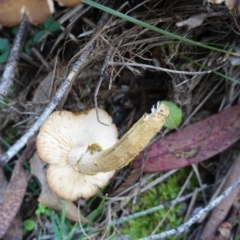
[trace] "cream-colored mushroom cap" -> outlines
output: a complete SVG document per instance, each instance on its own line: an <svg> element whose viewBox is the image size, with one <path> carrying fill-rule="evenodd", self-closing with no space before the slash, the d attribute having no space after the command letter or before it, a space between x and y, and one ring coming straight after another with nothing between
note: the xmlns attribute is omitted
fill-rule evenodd
<svg viewBox="0 0 240 240"><path fill-rule="evenodd" d="M52 0L0 0L0 25L9 27L18 25L20 22L23 16L26 16L29 22L35 25L39 24L46 20L53 12L54 14L54 1ZM69 6L67 7L73 6L80 3L82 1L80 0L55 0L62 6Z"/></svg>
<svg viewBox="0 0 240 240"><path fill-rule="evenodd" d="M56 0L59 4L59 5L68 7L76 5L82 2L82 0Z"/></svg>
<svg viewBox="0 0 240 240"><path fill-rule="evenodd" d="M236 7L236 9L237 7L239 11L240 9L240 4L239 0L209 0L207 1L213 4L220 4L224 2L225 2L226 5L230 10Z"/></svg>
<svg viewBox="0 0 240 240"><path fill-rule="evenodd" d="M5 26L14 26L19 24L23 16L25 15L29 21L33 24L38 24L42 22L48 18L54 11L54 5L52 0L1 0L0 3L0 25Z"/></svg>
<svg viewBox="0 0 240 240"><path fill-rule="evenodd" d="M42 160L50 164L47 173L47 177L50 187L60 196L66 199L72 200L76 200L81 197L88 198L95 194L99 188L104 186L113 175L114 171L103 173L98 173L94 175L85 175L76 167L76 163L85 155L93 155L98 152L105 150L113 146L118 141L117 137L118 135L116 126L112 123L112 119L105 110L99 109L99 117L102 122L109 126L106 126L97 121L95 108L87 111L76 114L68 111L57 111L51 114L49 118L45 122L40 129L36 143L39 156Z"/></svg>

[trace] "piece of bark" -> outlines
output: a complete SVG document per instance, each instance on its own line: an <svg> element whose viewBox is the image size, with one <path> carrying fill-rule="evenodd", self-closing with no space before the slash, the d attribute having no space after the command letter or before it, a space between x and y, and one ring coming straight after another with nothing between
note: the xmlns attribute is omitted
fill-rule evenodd
<svg viewBox="0 0 240 240"><path fill-rule="evenodd" d="M166 136L163 138L155 142L145 150L145 155L147 160L143 169L144 172L158 172L167 170L176 169L206 160L215 155L221 152L229 147L238 140L240 139L240 104L237 105L205 119L199 122L190 125ZM142 152L133 162L133 168L137 168L141 167L143 155Z"/></svg>

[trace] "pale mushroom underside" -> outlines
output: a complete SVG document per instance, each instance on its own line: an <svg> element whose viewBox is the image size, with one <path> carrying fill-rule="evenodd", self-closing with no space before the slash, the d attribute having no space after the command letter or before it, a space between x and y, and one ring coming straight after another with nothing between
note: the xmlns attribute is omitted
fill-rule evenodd
<svg viewBox="0 0 240 240"><path fill-rule="evenodd" d="M86 145L98 144L103 150L107 149L114 145L117 141L117 135L118 135L116 126L112 122L112 118L103 110L99 108L99 116L101 120L110 126L105 126L97 121L95 109L93 109L85 113L79 114L75 114L71 112L65 111L57 111L52 114L43 125L40 130L39 134L37 138L37 145L38 153L40 157L43 161L61 166L68 164L68 160L69 154L72 149L76 147L82 147Z"/></svg>
<svg viewBox="0 0 240 240"><path fill-rule="evenodd" d="M108 183L109 179L113 176L115 171L104 173L100 173L93 175L88 175L78 172L68 165L64 166L59 166L51 163L47 170L47 177L49 184L52 190L57 193L57 195L65 199L74 201L80 198L88 198L92 196L98 192L100 188L104 187Z"/></svg>

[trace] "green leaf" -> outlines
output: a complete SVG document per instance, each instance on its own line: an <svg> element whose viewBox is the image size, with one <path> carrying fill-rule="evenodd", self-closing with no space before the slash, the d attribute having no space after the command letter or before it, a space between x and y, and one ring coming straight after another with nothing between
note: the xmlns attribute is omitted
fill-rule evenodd
<svg viewBox="0 0 240 240"><path fill-rule="evenodd" d="M61 25L60 24L58 21L54 21L49 27L47 30L52 33L58 31L59 30Z"/></svg>
<svg viewBox="0 0 240 240"><path fill-rule="evenodd" d="M11 31L15 36L17 34L19 27L13 27L12 29L11 27Z"/></svg>
<svg viewBox="0 0 240 240"><path fill-rule="evenodd" d="M0 55L0 63L5 63L7 60L10 53L10 46L8 45L6 50L2 53Z"/></svg>
<svg viewBox="0 0 240 240"><path fill-rule="evenodd" d="M36 215L43 214L50 215L50 209L49 209L44 205L40 203L39 202L38 207L35 212Z"/></svg>
<svg viewBox="0 0 240 240"><path fill-rule="evenodd" d="M28 40L25 44L24 47L24 51L27 55L31 55L32 53L32 49L34 45L34 44L32 40Z"/></svg>
<svg viewBox="0 0 240 240"><path fill-rule="evenodd" d="M169 108L170 113L168 118L165 123L164 126L170 129L175 129L180 126L181 122L182 122L182 118L183 114L181 109L174 103L170 101L162 101L160 102L168 106Z"/></svg>
<svg viewBox="0 0 240 240"><path fill-rule="evenodd" d="M42 30L38 32L35 34L33 41L34 39L34 43L40 42L41 39L42 41L42 39L46 33L46 31L44 30Z"/></svg>
<svg viewBox="0 0 240 240"><path fill-rule="evenodd" d="M0 50L1 52L5 52L7 47L8 45L9 47L9 43L8 39L4 38L0 38Z"/></svg>
<svg viewBox="0 0 240 240"><path fill-rule="evenodd" d="M45 20L43 24L45 29L45 30L49 30L49 28L52 24L54 21L53 17L52 16L50 17L46 20Z"/></svg>
<svg viewBox="0 0 240 240"><path fill-rule="evenodd" d="M29 219L28 219L24 221L23 224L23 228L28 231L31 231L35 228L36 224L33 220Z"/></svg>

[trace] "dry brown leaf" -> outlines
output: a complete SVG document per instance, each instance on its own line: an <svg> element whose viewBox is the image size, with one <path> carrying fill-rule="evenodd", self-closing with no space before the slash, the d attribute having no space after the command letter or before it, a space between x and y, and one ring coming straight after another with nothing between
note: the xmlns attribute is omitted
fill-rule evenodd
<svg viewBox="0 0 240 240"><path fill-rule="evenodd" d="M38 199L39 202L48 207L55 210L61 211L62 209L62 199L59 197L50 189L47 181L45 172L44 167L45 163L41 161L37 153L36 152L32 158L31 158L30 162L32 174L36 176L39 180L42 186L42 191L40 196ZM71 202L70 201L66 201L66 217L71 220L75 221L79 221L79 215L80 217L81 222L88 222L88 220L82 215L79 212L78 208Z"/></svg>
<svg viewBox="0 0 240 240"><path fill-rule="evenodd" d="M180 168L206 160L228 148L233 144L240 139L240 104L238 104L217 114L215 114L205 119L190 125L175 132L174 132L155 142L146 149L146 162L143 171L146 172L157 172ZM133 161L133 168L139 168L142 164L143 152Z"/></svg>
<svg viewBox="0 0 240 240"><path fill-rule="evenodd" d="M16 215L16 216L11 223L11 224L4 236L2 240L22 240L22 220L19 214Z"/></svg>
<svg viewBox="0 0 240 240"><path fill-rule="evenodd" d="M3 236L6 232L17 213L19 209L23 199L27 185L28 181L28 177L24 170L19 162L16 162L12 176L7 188L5 194L3 198L3 202L0 206L0 238L4 237Z"/></svg>
<svg viewBox="0 0 240 240"><path fill-rule="evenodd" d="M221 223L223 223L237 197L240 187L238 187L233 191L216 206L213 210L210 216L206 225L203 230L202 234L201 235L201 239L203 240L210 237L211 236L216 232ZM222 192L226 190L227 188L231 186L239 179L240 173L240 155L239 153L235 162L232 166L230 170L229 169L230 173L223 187ZM228 227L227 228L220 228L219 232L222 229L222 235L229 230L230 231Z"/></svg>
<svg viewBox="0 0 240 240"><path fill-rule="evenodd" d="M0 167L0 204L1 204L3 203L5 191L6 191L8 182L7 181L4 174L3 169L4 168Z"/></svg>
<svg viewBox="0 0 240 240"><path fill-rule="evenodd" d="M33 97L32 102L38 104L48 103L51 97L53 87L54 79L54 72L52 71L43 79L37 88L35 92Z"/></svg>
<svg viewBox="0 0 240 240"><path fill-rule="evenodd" d="M208 240L223 240L236 239L234 238L233 237L233 228L238 218L239 213L238 208L238 203L234 204L229 214L228 215L227 220L222 223L221 224L218 229L217 234L212 236L208 238L205 239ZM238 234L234 236L239 236L239 234L235 233Z"/></svg>
<svg viewBox="0 0 240 240"><path fill-rule="evenodd" d="M218 13L212 12L214 13L202 13L194 15L185 20L176 23L176 26L180 27L185 26L189 27L188 28L188 31L192 29L197 27L202 26L202 25L206 18L210 17L219 16L223 15L223 13Z"/></svg>
<svg viewBox="0 0 240 240"><path fill-rule="evenodd" d="M192 29L202 25L204 21L208 16L209 15L205 13L201 13L201 14L194 15L185 20L178 22L176 24L177 27L187 26L188 27L188 31Z"/></svg>
<svg viewBox="0 0 240 240"><path fill-rule="evenodd" d="M10 226L5 234L3 238L3 240L21 240L22 238L22 223L20 215L17 214L17 215L13 220L10 225ZM7 188L8 183L4 174L3 169L4 168L0 167L0 204L2 204L4 199L4 195Z"/></svg>

